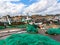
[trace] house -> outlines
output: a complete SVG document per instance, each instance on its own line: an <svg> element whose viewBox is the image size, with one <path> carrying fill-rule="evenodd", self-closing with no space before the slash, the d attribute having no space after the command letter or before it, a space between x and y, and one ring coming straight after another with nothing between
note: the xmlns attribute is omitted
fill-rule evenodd
<svg viewBox="0 0 60 45"><path fill-rule="evenodd" d="M54 19L59 19L60 21L60 14L56 14Z"/></svg>
<svg viewBox="0 0 60 45"><path fill-rule="evenodd" d="M0 22L7 22L7 18L8 17L4 16L0 18Z"/></svg>
<svg viewBox="0 0 60 45"><path fill-rule="evenodd" d="M22 17L18 16L13 16L12 18L11 16L12 22L20 22L20 21Z"/></svg>

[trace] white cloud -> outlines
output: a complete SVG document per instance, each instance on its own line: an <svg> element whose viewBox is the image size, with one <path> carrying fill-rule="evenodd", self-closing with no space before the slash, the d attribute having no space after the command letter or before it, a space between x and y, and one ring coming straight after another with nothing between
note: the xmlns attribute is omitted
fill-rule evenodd
<svg viewBox="0 0 60 45"><path fill-rule="evenodd" d="M57 3L57 0L39 0L36 2L32 4L27 7L26 6L26 5L20 2L19 4L15 4L10 2L11 1L21 1L19 0L5 0L7 1L3 0L4 1L0 0L0 16L3 15L3 16L8 14L11 15L18 15L22 13L25 14L27 13L32 14L55 14L60 13L60 3ZM31 1L33 0L29 0Z"/></svg>
<svg viewBox="0 0 60 45"><path fill-rule="evenodd" d="M39 2L33 3L33 4L26 8L25 12L28 12L26 13L31 12L36 12L45 8L45 4L46 6L47 2L42 0ZM44 8L42 8L43 6ZM44 3L43 4L43 2L44 2Z"/></svg>
<svg viewBox="0 0 60 45"><path fill-rule="evenodd" d="M7 11L8 13L18 15L18 13L22 13L21 12L24 8L26 5L22 4L23 3L18 4L14 4L10 3L8 4L7 2Z"/></svg>
<svg viewBox="0 0 60 45"><path fill-rule="evenodd" d="M38 2L34 3L25 9L24 13L37 14L50 14L50 13L54 14L54 11L56 15L59 11L60 13L60 3L57 3L57 0L39 0Z"/></svg>
<svg viewBox="0 0 60 45"><path fill-rule="evenodd" d="M17 4L13 4L10 2L1 1L0 6L0 16L3 15L3 16L8 14L12 16L12 15L16 15L20 14L23 9L26 5L25 5L22 3Z"/></svg>

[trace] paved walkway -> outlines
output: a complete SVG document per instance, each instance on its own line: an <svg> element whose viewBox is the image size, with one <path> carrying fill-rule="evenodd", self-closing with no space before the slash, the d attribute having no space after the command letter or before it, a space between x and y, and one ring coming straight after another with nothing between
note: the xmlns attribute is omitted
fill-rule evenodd
<svg viewBox="0 0 60 45"><path fill-rule="evenodd" d="M25 32L25 29L21 29L15 28L10 28L12 29L8 29L0 30L0 39L3 38L1 39L5 38L10 35L14 33L21 33L21 31Z"/></svg>

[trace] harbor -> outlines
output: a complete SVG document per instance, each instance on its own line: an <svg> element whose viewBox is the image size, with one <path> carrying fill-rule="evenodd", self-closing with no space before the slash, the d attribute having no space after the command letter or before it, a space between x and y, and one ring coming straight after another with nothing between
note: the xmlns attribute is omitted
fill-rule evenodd
<svg viewBox="0 0 60 45"><path fill-rule="evenodd" d="M0 0L0 45L60 45L60 0Z"/></svg>

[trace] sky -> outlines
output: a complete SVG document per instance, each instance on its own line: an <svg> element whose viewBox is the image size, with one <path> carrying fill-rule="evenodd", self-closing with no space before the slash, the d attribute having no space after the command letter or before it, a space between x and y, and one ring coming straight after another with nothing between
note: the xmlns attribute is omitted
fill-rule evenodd
<svg viewBox="0 0 60 45"><path fill-rule="evenodd" d="M22 15L28 15L26 14L30 15L37 14L41 15L50 14L60 14L60 0L0 0L0 16L11 15L11 16Z"/></svg>

